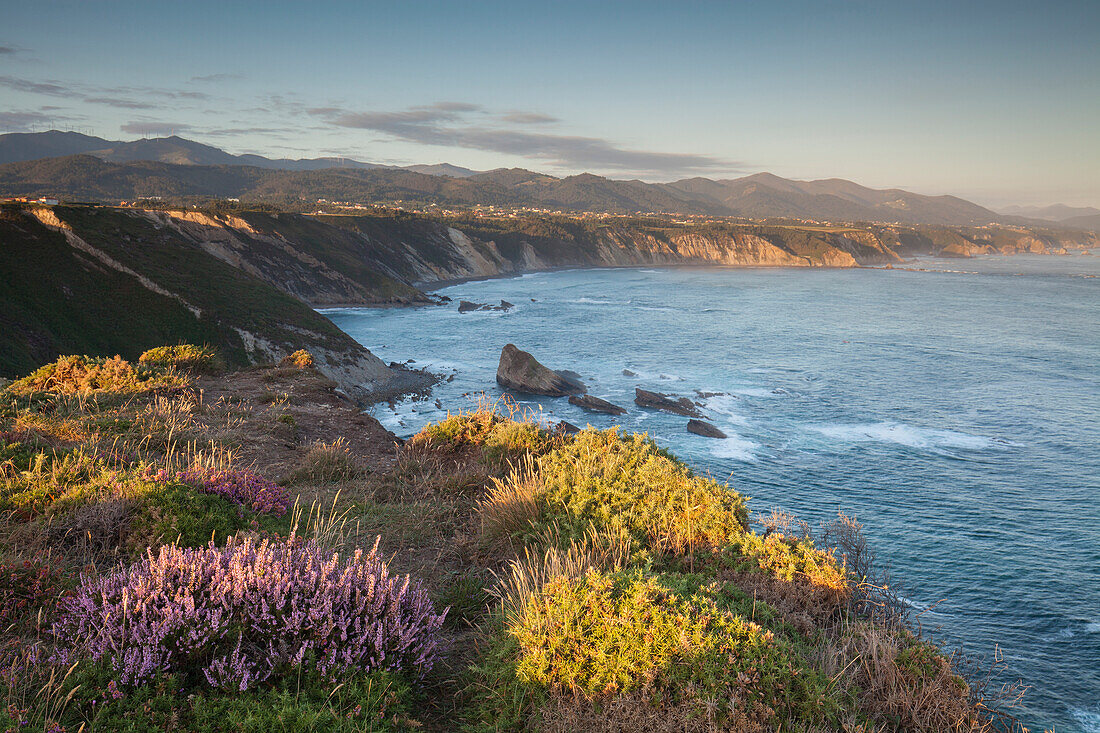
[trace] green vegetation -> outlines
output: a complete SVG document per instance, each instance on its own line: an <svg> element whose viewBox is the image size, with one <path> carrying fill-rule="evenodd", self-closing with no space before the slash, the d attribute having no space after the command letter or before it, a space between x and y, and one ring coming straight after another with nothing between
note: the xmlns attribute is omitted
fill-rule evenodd
<svg viewBox="0 0 1100 733"><path fill-rule="evenodd" d="M146 351L139 357L139 363L159 367L173 367L195 373L217 373L225 367L220 361L215 350L207 345L201 347L190 344L179 344L174 346L157 347ZM311 362L304 366L313 366Z"/></svg>
<svg viewBox="0 0 1100 733"><path fill-rule="evenodd" d="M855 521L842 516L819 533L782 515L768 517L764 535L753 531L746 497L694 471L645 436L590 429L569 436L511 408L503 414L492 406L446 417L398 448L384 439L364 444L362 418L354 409L333 407L331 385L309 368L280 366L206 377L201 394L194 380L218 354L183 345L156 349L136 365L117 358L67 357L0 391L0 690L0 728L62 731L396 731L401 730L548 731L992 731L1011 727L1006 718L994 726L997 701L962 673L957 659L910 627L902 606L885 591ZM54 623L73 610L67 598L106 599L92 584L113 582L121 564L144 574L168 556L184 563L207 555L166 552L172 545L247 556L265 541L284 548L309 547L316 558L389 558L395 573L414 572L437 610L451 609L439 623L446 655L427 673L360 670L336 681L280 660L271 678L251 679L243 689L221 690L190 663L124 681L108 654L57 663ZM294 487L299 500L292 502L264 473ZM287 442L287 431L318 437L312 443Z"/></svg>
<svg viewBox="0 0 1100 733"><path fill-rule="evenodd" d="M0 375L15 377L67 353L117 354L135 362L145 350L165 344L204 344L208 347L166 346L148 357L164 363L179 359L182 367L210 371L221 366L203 356L203 349L215 348L225 364L239 367L304 348L316 353L327 353L343 364L363 363L380 371L382 367L369 353L317 312L289 292L293 284L280 283L274 275L269 282L229 264L204 250L196 240L139 212L91 207L53 207L46 214L65 228L61 231L46 227L23 207L0 206L0 279L7 285L0 293ZM80 238L71 245L66 236Z"/></svg>

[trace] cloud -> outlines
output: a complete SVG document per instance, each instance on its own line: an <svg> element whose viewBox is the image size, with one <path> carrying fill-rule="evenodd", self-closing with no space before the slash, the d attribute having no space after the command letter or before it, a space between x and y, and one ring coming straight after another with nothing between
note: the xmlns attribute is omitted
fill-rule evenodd
<svg viewBox="0 0 1100 733"><path fill-rule="evenodd" d="M36 81L0 74L0 86L21 92L88 101L92 103L104 104L133 109L145 109L152 108L153 104L134 100L135 97L153 97L172 100L203 100L211 98L206 93L184 90L174 90L146 87L93 87L76 84L69 85L57 80Z"/></svg>
<svg viewBox="0 0 1100 733"><path fill-rule="evenodd" d="M83 100L88 103L101 104L118 108L129 109L152 109L156 106L147 102L111 97L87 97Z"/></svg>
<svg viewBox="0 0 1100 733"><path fill-rule="evenodd" d="M191 77L190 82L195 83L213 83L237 79L242 79L244 75L233 73L216 73L214 74Z"/></svg>
<svg viewBox="0 0 1100 733"><path fill-rule="evenodd" d="M0 46L0 55L14 55L19 51L15 48L10 46Z"/></svg>
<svg viewBox="0 0 1100 733"><path fill-rule="evenodd" d="M37 82L4 75L0 77L0 85L16 91L70 98L83 96L80 92L56 82Z"/></svg>
<svg viewBox="0 0 1100 733"><path fill-rule="evenodd" d="M205 130L202 131L202 135L209 136L234 136L239 135L262 134L282 135L295 131L284 128L264 127L228 127Z"/></svg>
<svg viewBox="0 0 1100 733"><path fill-rule="evenodd" d="M165 136L181 132L191 131L192 127L186 124L149 121L135 121L121 125L120 130L125 133L146 136Z"/></svg>
<svg viewBox="0 0 1100 733"><path fill-rule="evenodd" d="M317 113L333 125L347 128L372 130L405 141L429 145L472 149L513 155L545 161L556 167L568 169L595 169L662 174L685 174L716 170L729 171L739 167L738 163L704 155L626 149L604 138L558 135L487 126L481 121L470 121L468 113L483 111L480 106L448 102L410 108L396 112L342 112L324 108ZM534 113L516 113L526 115L526 124L532 124Z"/></svg>
<svg viewBox="0 0 1100 733"><path fill-rule="evenodd" d="M58 119L53 116L34 111L0 111L0 130L9 131L28 131L34 126L42 125L50 123Z"/></svg>
<svg viewBox="0 0 1100 733"><path fill-rule="evenodd" d="M559 118L544 114L538 113L530 113L517 111L513 111L498 118L504 122L514 124L546 124L560 122Z"/></svg>

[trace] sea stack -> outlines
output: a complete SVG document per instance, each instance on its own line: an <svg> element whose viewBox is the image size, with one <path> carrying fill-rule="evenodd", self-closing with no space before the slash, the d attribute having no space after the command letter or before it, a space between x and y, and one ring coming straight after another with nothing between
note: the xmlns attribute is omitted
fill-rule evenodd
<svg viewBox="0 0 1100 733"><path fill-rule="evenodd" d="M506 388L525 393L557 397L584 393L586 389L583 383L571 376L565 376L541 364L529 353L519 349L513 344L507 344L502 349L496 377L497 382Z"/></svg>

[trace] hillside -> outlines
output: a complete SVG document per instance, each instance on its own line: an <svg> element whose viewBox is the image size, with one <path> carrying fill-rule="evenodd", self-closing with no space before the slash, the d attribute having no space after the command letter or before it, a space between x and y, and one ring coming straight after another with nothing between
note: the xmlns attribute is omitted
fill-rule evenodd
<svg viewBox="0 0 1100 733"><path fill-rule="evenodd" d="M221 374L214 354L190 348L152 351L135 364L116 359L69 357L0 389L0 651L6 675L0 725L15 729L54 731L440 731L729 731L967 731L979 733L1018 729L999 707L1018 703L1019 689L987 687L980 673L928 636L875 561L857 520L843 514L817 528L776 511L760 515L735 488L699 474L645 436L517 420L485 409L449 417L402 443L343 398L303 354L295 362Z"/></svg>
<svg viewBox="0 0 1100 733"><path fill-rule="evenodd" d="M316 355L319 368L360 399L376 399L389 392L424 383L421 377L393 371L296 296L296 287L315 293L325 290L360 299L416 295L416 291L377 273L357 283L292 251L255 240L248 241L249 265L218 252L213 237L197 237L185 226L174 226L170 218L139 212L79 207L21 209L7 206L0 213L0 279L9 285L0 291L0 373L11 376L64 353L110 353L132 358L156 344L186 341L215 345L230 364L239 365L275 360L297 349L308 348ZM279 277L263 276L263 266ZM221 237L221 247L232 247L232 243ZM372 283L379 291L367 293Z"/></svg>
<svg viewBox="0 0 1100 733"><path fill-rule="evenodd" d="M943 225L977 225L1014 220L957 197L920 195L896 189L875 190L844 180L794 181L764 173L733 180L686 179L672 183L615 180L589 174L558 178L521 169L504 169L480 173L443 165L387 168L365 164L330 167L327 162L273 161L255 156L233 156L213 148L176 137L121 144L103 151L0 165L0 195L60 196L64 199L109 202L155 196L177 204L212 198L236 198L250 202L266 202L299 209L312 207L319 199L367 203L394 202L451 207L496 206L626 214L647 212L764 218L776 217L838 222L869 221Z"/></svg>
<svg viewBox="0 0 1100 733"><path fill-rule="evenodd" d="M583 219L551 216L434 218L405 214L319 215L242 210L231 214L177 209L153 210L83 206L8 206L0 217L0 277L12 285L0 293L0 374L13 374L63 353L116 353L130 357L155 344L179 340L216 345L234 365L273 359L302 347L317 353L320 368L358 396L380 395L404 383L408 375L394 374L312 308L351 305L400 305L432 302L416 286L558 268L675 265L845 267L898 264L903 257L929 253L963 257L991 253L1057 254L1099 245L1095 235L1050 229L1010 227L909 227L872 225L827 227L798 224L679 223L659 218ZM110 165L87 157L88 166Z"/></svg>
<svg viewBox="0 0 1100 733"><path fill-rule="evenodd" d="M254 154L233 155L218 148L175 136L160 138L146 138L130 141L113 141L78 133L53 130L40 133L16 133L0 134L0 164L79 154L88 154L106 161L115 162L149 161L182 165L244 165L262 168L297 171L316 170L331 168L364 169L379 168L402 169L425 174L464 177L476 173L468 169L443 163L434 165L388 166L359 161L344 157L332 157L305 159L272 159Z"/></svg>

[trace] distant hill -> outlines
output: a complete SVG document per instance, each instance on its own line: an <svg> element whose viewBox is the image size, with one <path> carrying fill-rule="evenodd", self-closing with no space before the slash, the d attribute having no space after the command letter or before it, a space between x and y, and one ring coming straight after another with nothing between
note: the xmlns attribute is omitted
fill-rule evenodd
<svg viewBox="0 0 1100 733"><path fill-rule="evenodd" d="M1091 215L1077 216L1073 217L1057 222L1062 226L1075 228L1092 231L1100 231L1100 212Z"/></svg>
<svg viewBox="0 0 1100 733"><path fill-rule="evenodd" d="M0 164L86 153L90 151L116 144L102 138L75 133L52 130L40 133L11 133L0 135Z"/></svg>
<svg viewBox="0 0 1100 733"><path fill-rule="evenodd" d="M1055 204L1047 206L1012 206L1001 209L1001 213L1009 215L1056 222L1064 222L1071 219L1100 215L1100 209L1093 207L1073 207L1062 204Z"/></svg>
<svg viewBox="0 0 1100 733"><path fill-rule="evenodd" d="M87 154L112 162L152 161L180 165L238 165L280 170L304 171L334 168L363 169L382 168L411 171L428 175L462 178L474 175L476 171L446 163L428 165L388 166L340 157L328 157L309 159L272 159L253 154L234 155L215 147L176 136L160 138L145 138L132 141L112 141L79 133L54 130L40 133L12 133L0 135L0 164L27 161L80 154Z"/></svg>
<svg viewBox="0 0 1100 733"><path fill-rule="evenodd" d="M873 221L915 224L970 225L1004 221L1004 216L954 196L925 196L896 189L874 190L845 180L793 181L765 173L722 182L698 178L663 184L607 179L590 173L560 178L521 169L504 169L455 177L379 167L290 170L230 163L204 164L139 160L114 163L97 155L87 154L0 165L0 195L54 195L71 200L115 201L154 196L174 202L211 197L299 206L323 199L363 202L396 201L458 207L475 205L524 206L557 210L623 213L655 212L760 218L792 218L840 222ZM223 152L185 140L158 139L158 149L177 160L218 160ZM128 147L125 154L140 154L141 146Z"/></svg>

